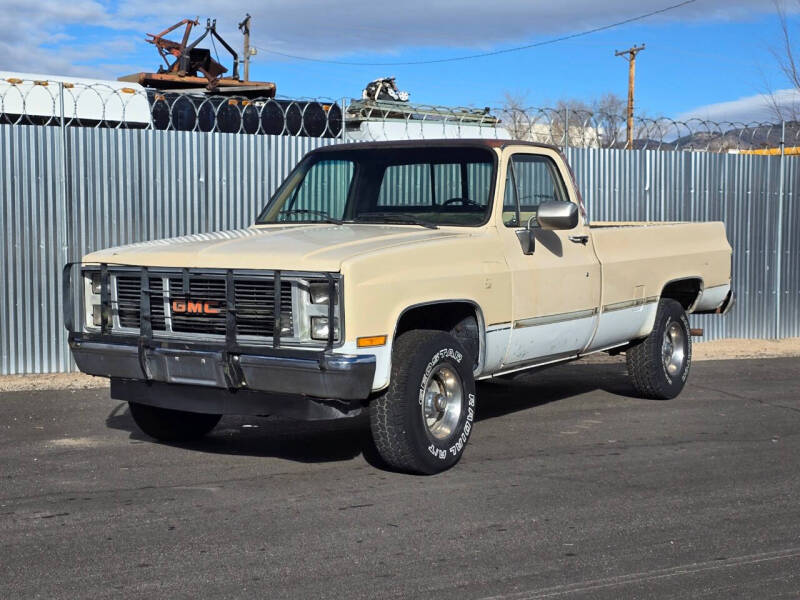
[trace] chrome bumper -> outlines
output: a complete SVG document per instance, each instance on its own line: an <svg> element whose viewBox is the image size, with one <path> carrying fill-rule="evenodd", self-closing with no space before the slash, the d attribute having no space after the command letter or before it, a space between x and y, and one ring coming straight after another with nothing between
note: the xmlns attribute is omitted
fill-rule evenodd
<svg viewBox="0 0 800 600"><path fill-rule="evenodd" d="M84 373L112 378L223 389L229 391L244 390L342 400L364 400L370 395L377 361L373 355L342 355L329 352L300 351L264 349L264 353L231 353L211 347L197 348L182 343L171 347L166 344L153 348L127 343L116 343L107 336L102 341L74 335L69 337L72 353L79 369Z"/></svg>

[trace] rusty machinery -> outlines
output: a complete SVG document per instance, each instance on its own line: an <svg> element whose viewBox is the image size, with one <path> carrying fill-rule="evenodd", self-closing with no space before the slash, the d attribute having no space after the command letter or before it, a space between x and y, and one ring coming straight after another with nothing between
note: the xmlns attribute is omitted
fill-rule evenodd
<svg viewBox="0 0 800 600"><path fill-rule="evenodd" d="M150 88L173 91L186 90L212 92L218 94L234 93L247 96L274 97L276 84L269 82L243 81L239 76L239 60L237 52L220 36L216 29L216 19L207 19L204 33L190 42L192 30L199 25L199 19L184 19L157 34L147 34L147 41L155 46L164 63L156 73L138 73L118 78L119 80L135 82ZM214 46L216 40L232 57L232 73L227 77L228 69L215 59L208 48L199 48L198 44L208 38ZM183 27L183 32L179 42L166 38L167 35Z"/></svg>
<svg viewBox="0 0 800 600"><path fill-rule="evenodd" d="M232 78L238 81L238 55L216 31L216 20L207 19L205 32L192 42L188 41L193 27L199 25L199 20L185 19L158 34L148 34L148 42L154 44L165 63L167 68L161 67L159 73L170 73L182 77L191 76L196 78L198 71L206 77L210 89L216 88L222 76L227 70L224 66L212 58L209 49L196 47L200 42L208 36L219 41L222 46L233 56L233 69ZM181 42L169 40L163 37L182 26L186 26ZM170 63L170 55L175 59Z"/></svg>

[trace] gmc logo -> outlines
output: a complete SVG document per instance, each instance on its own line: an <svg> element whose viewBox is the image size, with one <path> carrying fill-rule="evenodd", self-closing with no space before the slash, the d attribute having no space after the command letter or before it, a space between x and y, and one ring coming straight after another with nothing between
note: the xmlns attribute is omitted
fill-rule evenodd
<svg viewBox="0 0 800 600"><path fill-rule="evenodd" d="M216 302L212 301L172 300L171 306L173 313L188 314L196 314L215 315L220 313L221 311Z"/></svg>

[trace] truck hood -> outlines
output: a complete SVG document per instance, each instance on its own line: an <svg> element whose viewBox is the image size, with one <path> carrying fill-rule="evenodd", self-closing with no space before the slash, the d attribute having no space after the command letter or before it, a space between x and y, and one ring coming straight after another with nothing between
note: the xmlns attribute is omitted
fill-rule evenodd
<svg viewBox="0 0 800 600"><path fill-rule="evenodd" d="M459 237L467 234L451 230L433 229L404 225L355 224L300 224L292 225L255 226L250 228L184 236L127 245L94 252L84 257L84 262L100 262L115 264L161 267L301 270L337 272L346 259L389 247L451 237Z"/></svg>

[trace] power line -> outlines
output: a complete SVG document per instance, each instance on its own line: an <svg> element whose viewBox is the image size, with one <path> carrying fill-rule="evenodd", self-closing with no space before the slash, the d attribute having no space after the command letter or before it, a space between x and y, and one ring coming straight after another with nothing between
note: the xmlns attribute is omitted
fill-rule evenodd
<svg viewBox="0 0 800 600"><path fill-rule="evenodd" d="M407 66L433 64L468 60L510 53L561 42L608 30L674 10L693 3L698 0L685 0L676 4L610 24L554 38L520 46L464 56L428 60L397 62L355 62L321 59L291 54L256 46L259 50L292 59L331 64L353 66Z"/></svg>

